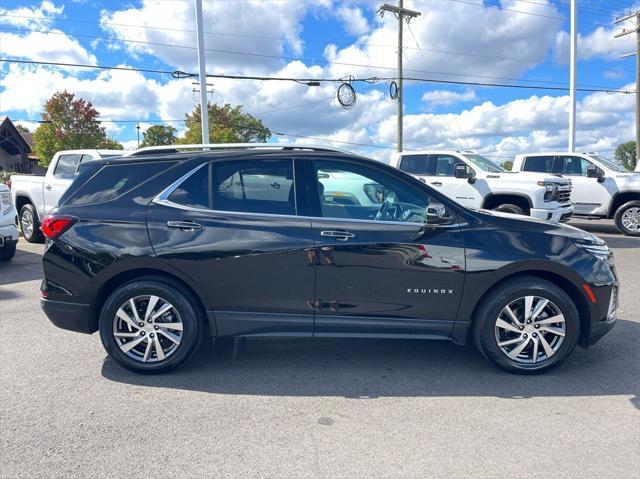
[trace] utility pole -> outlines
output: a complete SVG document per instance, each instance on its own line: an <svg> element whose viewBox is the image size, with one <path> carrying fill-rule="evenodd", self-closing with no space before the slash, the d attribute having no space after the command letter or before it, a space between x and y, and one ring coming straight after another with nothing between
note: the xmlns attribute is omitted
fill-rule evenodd
<svg viewBox="0 0 640 479"><path fill-rule="evenodd" d="M137 133L137 148L141 147L140 146L140 128L139 121L136 125Z"/></svg>
<svg viewBox="0 0 640 479"><path fill-rule="evenodd" d="M618 24L635 17L636 21L635 28L631 30L624 29L613 37L616 38L628 35L632 33L636 33L636 52L629 53L621 56L623 58L635 55L636 57L636 85L635 89L636 103L635 109L636 129L635 137L636 143L636 161L640 160L640 95L639 91L640 87L640 11L637 11L616 20L614 24Z"/></svg>
<svg viewBox="0 0 640 479"><path fill-rule="evenodd" d="M571 0L570 10L571 12L571 28L570 51L570 94L569 117L569 131L568 152L573 153L575 150L576 124L576 68L577 46L577 0Z"/></svg>
<svg viewBox="0 0 640 479"><path fill-rule="evenodd" d="M195 0L196 35L198 52L199 76L200 92L206 92L206 70L204 44L203 17L202 0ZM208 101L206 93L200 95L201 117L202 139L202 144L209 144L209 139L208 105Z"/></svg>
<svg viewBox="0 0 640 479"><path fill-rule="evenodd" d="M398 55L397 60L398 78L397 107L398 111L397 116L397 151L401 152L403 148L403 21L406 17L407 24L413 18L422 14L416 11L403 8L403 0L399 0L399 6L384 4L379 8L378 12L383 17L385 12L390 12L394 14L398 20Z"/></svg>

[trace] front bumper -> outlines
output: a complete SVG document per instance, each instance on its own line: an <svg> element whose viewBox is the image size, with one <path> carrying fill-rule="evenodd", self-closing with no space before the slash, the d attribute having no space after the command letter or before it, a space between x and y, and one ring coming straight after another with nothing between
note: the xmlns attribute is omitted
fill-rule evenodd
<svg viewBox="0 0 640 479"><path fill-rule="evenodd" d="M6 245L10 245L18 241L18 231L15 225L11 224L10 225L0 226L0 248L2 248Z"/></svg>
<svg viewBox="0 0 640 479"><path fill-rule="evenodd" d="M534 208L530 209L530 216L536 218L545 220L556 223L561 222L567 222L572 216L574 211L574 207L572 205L570 206L559 207L554 209L540 209Z"/></svg>
<svg viewBox="0 0 640 479"><path fill-rule="evenodd" d="M41 307L50 321L56 326L63 329L89 334L93 333L97 330L96 326L90 322L91 314L91 306L84 304L66 302L50 300L43 298L41 300Z"/></svg>
<svg viewBox="0 0 640 479"><path fill-rule="evenodd" d="M584 345L592 345L596 343L614 327L617 321L617 312L619 301L618 294L619 286L616 282L613 286L596 288L592 288L597 301L602 305L597 316L590 321L588 334ZM603 308L606 304L606 309Z"/></svg>

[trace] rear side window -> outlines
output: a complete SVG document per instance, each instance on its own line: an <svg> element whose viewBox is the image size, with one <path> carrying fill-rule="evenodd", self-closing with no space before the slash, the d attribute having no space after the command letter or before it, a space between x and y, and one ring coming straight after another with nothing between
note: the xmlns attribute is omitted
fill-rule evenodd
<svg viewBox="0 0 640 479"><path fill-rule="evenodd" d="M61 155L59 158L54 171L54 177L64 179L71 179L75 177L77 173L78 166L80 163L82 155L78 154L67 154L65 155Z"/></svg>
<svg viewBox="0 0 640 479"><path fill-rule="evenodd" d="M410 174L427 175L427 169L428 155L406 155L402 157L399 167L399 169Z"/></svg>
<svg viewBox="0 0 640 479"><path fill-rule="evenodd" d="M296 215L295 191L292 160L242 160L212 164L212 174L213 210L255 213Z"/></svg>
<svg viewBox="0 0 640 479"><path fill-rule="evenodd" d="M174 165L166 162L119 164L106 165L94 176L79 188L65 203L69 205L81 205L105 202L118 197L130 191L153 177L159 173L168 169Z"/></svg>
<svg viewBox="0 0 640 479"><path fill-rule="evenodd" d="M523 167L523 171L542 172L550 173L552 172L554 156L537 156L526 158Z"/></svg>

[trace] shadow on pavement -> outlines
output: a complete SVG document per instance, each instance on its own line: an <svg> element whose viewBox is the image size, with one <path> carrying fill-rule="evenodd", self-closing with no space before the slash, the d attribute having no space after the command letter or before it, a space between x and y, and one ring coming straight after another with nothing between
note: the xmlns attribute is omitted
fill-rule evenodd
<svg viewBox="0 0 640 479"><path fill-rule="evenodd" d="M42 256L43 255L18 249L14 257L11 261L0 263L0 286L35 280L42 278Z"/></svg>
<svg viewBox="0 0 640 479"><path fill-rule="evenodd" d="M204 345L193 359L182 368L165 375L145 376L128 372L107 357L103 363L102 374L108 380L141 386L171 388L221 394L284 396L335 396L359 399L382 397L412 397L481 396L520 399L542 396L572 396L631 395L633 404L640 409L640 377L637 373L640 357L636 346L640 338L640 323L621 320L611 334L589 350L578 348L565 364L549 373L536 376L519 376L502 372L489 363L472 346L460 347L447 342L411 340L345 339L229 339L212 346Z"/></svg>

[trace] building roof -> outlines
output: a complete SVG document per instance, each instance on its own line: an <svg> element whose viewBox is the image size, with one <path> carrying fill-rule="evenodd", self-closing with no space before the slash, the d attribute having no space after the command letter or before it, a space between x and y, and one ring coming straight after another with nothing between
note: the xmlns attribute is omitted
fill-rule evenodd
<svg viewBox="0 0 640 479"><path fill-rule="evenodd" d="M9 117L5 116L0 118L0 148L8 152L9 154L14 155L20 154L24 152L28 154L31 152L31 147L29 143L21 133L17 129Z"/></svg>

